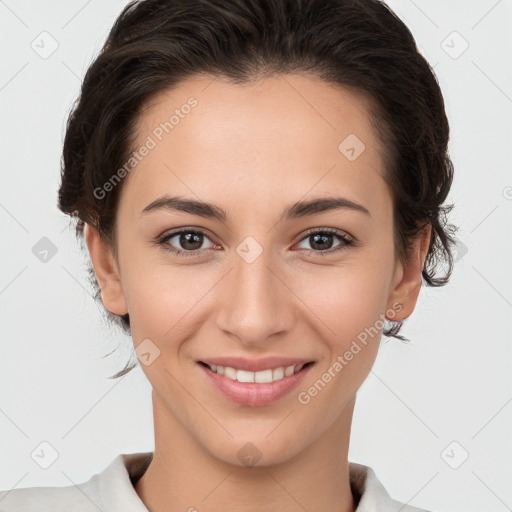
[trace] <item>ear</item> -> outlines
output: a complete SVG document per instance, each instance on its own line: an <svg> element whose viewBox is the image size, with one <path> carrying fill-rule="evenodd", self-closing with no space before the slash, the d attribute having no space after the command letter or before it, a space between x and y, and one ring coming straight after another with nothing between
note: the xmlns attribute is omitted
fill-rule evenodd
<svg viewBox="0 0 512 512"><path fill-rule="evenodd" d="M101 292L101 299L103 304L108 311L117 315L125 315L128 311L127 306L122 287L118 265L114 256L111 250L101 237L98 230L87 222L84 227L85 231L85 238L94 270Z"/></svg>
<svg viewBox="0 0 512 512"><path fill-rule="evenodd" d="M410 316L414 310L420 290L422 281L422 272L424 263L429 246L432 226L428 223L417 236L410 250L408 261L404 264L397 261L391 292L388 298L388 309L396 310L392 306L400 303L401 308L392 319L394 321L400 321Z"/></svg>

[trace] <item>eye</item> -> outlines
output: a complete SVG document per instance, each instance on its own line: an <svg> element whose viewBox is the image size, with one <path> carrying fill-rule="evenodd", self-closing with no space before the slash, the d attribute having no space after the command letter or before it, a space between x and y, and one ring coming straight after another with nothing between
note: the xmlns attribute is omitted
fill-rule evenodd
<svg viewBox="0 0 512 512"><path fill-rule="evenodd" d="M157 241L157 243L162 245L166 249L178 255L195 256L204 248L202 246L205 239L210 240L210 247L215 247L215 245L209 238L206 232L201 230L181 229L181 230L173 232L164 236L164 237ZM179 247L175 247L170 241L176 239L174 243Z"/></svg>
<svg viewBox="0 0 512 512"><path fill-rule="evenodd" d="M335 229L329 228L324 228L320 229L316 228L309 231L307 235L301 239L301 243L305 242L311 244L312 249L308 250L310 254L323 256L345 249L351 245L355 245L354 240L346 234ZM339 241L338 245L334 245L335 249L329 251L333 246L332 244L335 239Z"/></svg>

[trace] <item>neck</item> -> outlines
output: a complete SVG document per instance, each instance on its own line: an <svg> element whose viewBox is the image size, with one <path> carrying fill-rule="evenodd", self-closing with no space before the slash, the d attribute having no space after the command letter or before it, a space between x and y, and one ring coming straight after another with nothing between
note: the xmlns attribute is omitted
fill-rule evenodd
<svg viewBox="0 0 512 512"><path fill-rule="evenodd" d="M155 434L155 447L153 459L145 473L135 484L135 490L150 512L160 512L172 510L211 512L233 509L242 512L258 512L262 510L285 512L317 512L328 510L339 512L355 512L356 506L350 487L348 464L348 449L354 400L347 404L333 423L322 436L296 454L293 458L272 465L248 467L230 464L214 456L177 421L158 401L153 392L153 403Z"/></svg>

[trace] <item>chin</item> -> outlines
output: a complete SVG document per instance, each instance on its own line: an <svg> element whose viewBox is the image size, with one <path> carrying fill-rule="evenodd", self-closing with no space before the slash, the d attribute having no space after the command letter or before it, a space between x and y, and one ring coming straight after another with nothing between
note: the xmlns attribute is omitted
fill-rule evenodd
<svg viewBox="0 0 512 512"><path fill-rule="evenodd" d="M269 435L266 433L259 436L248 437L247 435L240 439L231 438L224 443L212 443L212 446L204 446L205 451L207 451L215 458L227 464L241 468L262 467L278 465L286 462L294 458L299 453L300 448L294 445L292 439L285 435L286 439L281 436L273 434ZM269 440L272 435L275 435L274 440Z"/></svg>

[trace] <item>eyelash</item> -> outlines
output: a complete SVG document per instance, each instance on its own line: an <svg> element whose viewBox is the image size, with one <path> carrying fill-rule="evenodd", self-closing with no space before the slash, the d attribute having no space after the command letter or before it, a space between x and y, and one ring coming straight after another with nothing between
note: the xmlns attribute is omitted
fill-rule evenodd
<svg viewBox="0 0 512 512"><path fill-rule="evenodd" d="M355 240L344 233L332 228L314 228L307 231L305 234L297 243L299 243L306 239L313 234L326 234L335 235L341 243L337 248L323 251L317 250L306 250L310 256L312 254L315 256L325 256L340 251L344 250L351 246L355 246L356 244ZM162 246L163 248L178 256L196 256L203 250L201 249L190 251L177 249L169 245L167 242L176 236L185 233L200 234L210 239L207 232L201 229L187 229L185 228L172 232L161 237L155 241L156 244Z"/></svg>

